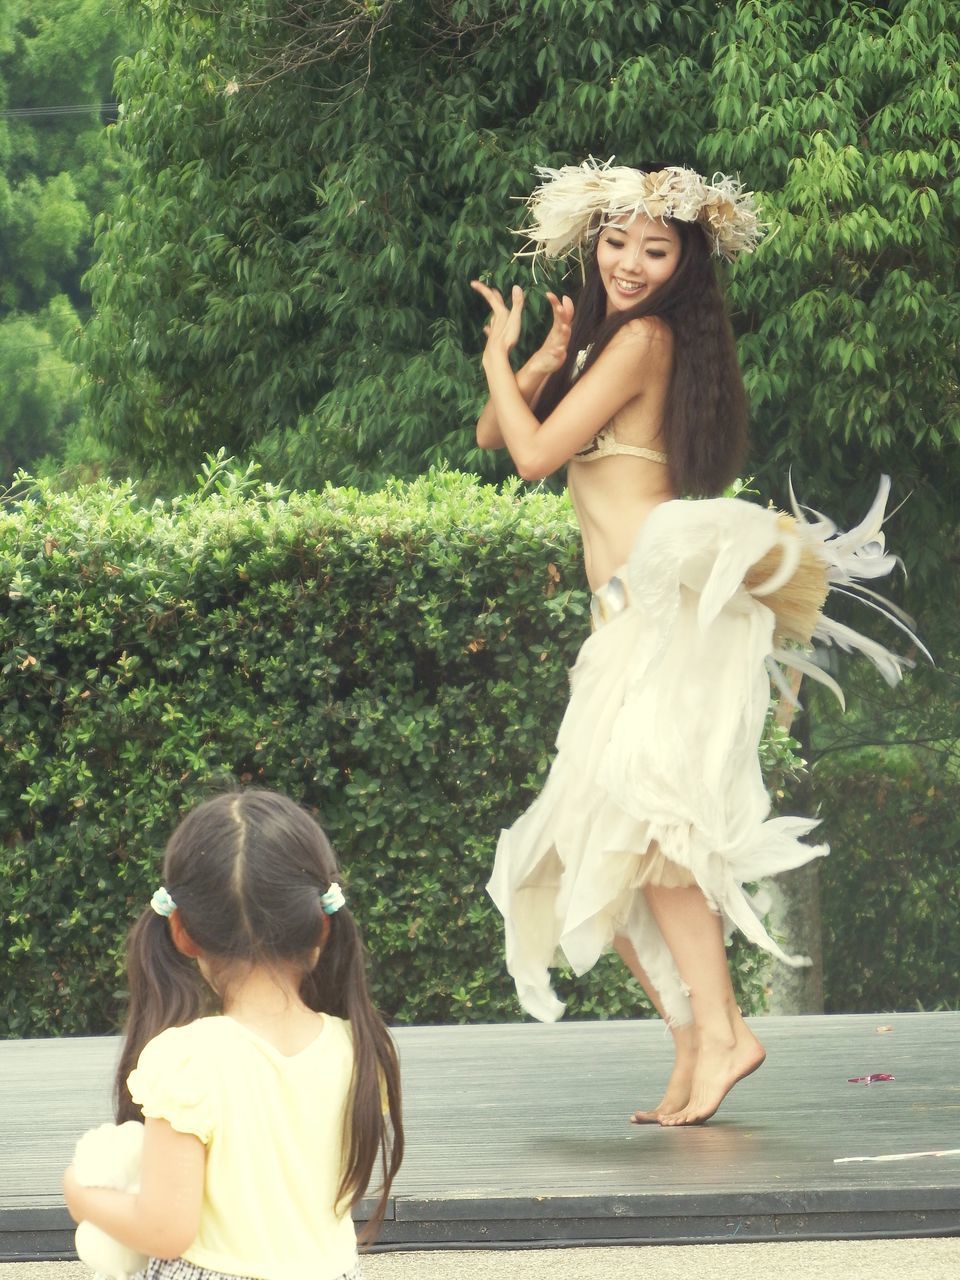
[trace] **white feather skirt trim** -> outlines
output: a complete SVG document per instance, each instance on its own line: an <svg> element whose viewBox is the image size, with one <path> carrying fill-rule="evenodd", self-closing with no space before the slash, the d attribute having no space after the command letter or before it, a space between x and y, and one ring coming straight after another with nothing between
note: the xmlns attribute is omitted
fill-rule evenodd
<svg viewBox="0 0 960 1280"><path fill-rule="evenodd" d="M800 817L772 817L757 757L777 664L789 665L839 689L818 664L815 647L786 647L777 640L778 618L768 603L776 591L789 592L791 575L813 551L827 587L856 591L859 580L890 571L896 560L884 552L880 529L887 482L867 519L851 534L839 534L828 521L807 522L797 508L794 519L737 499L667 502L656 508L645 523L625 568L595 598L594 618L602 623L584 643L571 675L571 697L557 737L557 754L543 790L527 811L500 837L488 890L505 919L506 960L523 1007L542 1022L558 1019L564 1007L552 990L549 971L560 950L578 975L589 970L618 935L630 939L672 1022L682 1025L691 1021L690 1003L679 973L646 905L642 888L661 857L700 888L727 925L791 966L809 963L803 956L787 955L769 935L745 884L801 865L829 850L803 842L818 820ZM864 651L890 680L899 679L905 660L815 610L813 640ZM750 570L772 552L779 568L749 589ZM669 884L661 862L654 879Z"/></svg>

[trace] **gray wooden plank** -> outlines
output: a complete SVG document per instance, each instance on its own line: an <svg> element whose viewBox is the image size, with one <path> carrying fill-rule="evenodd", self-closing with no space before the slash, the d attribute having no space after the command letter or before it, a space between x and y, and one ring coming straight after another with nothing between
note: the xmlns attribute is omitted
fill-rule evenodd
<svg viewBox="0 0 960 1280"><path fill-rule="evenodd" d="M535 1238L553 1222L592 1223L595 1233L654 1220L663 1239L673 1219L749 1218L759 1231L784 1229L777 1216L800 1220L899 1213L905 1223L920 1214L946 1215L960 1203L960 1159L929 1159L887 1164L834 1164L834 1158L960 1147L960 1083L954 1074L960 1033L960 1013L758 1019L754 1025L768 1049L768 1064L734 1091L709 1126L680 1130L630 1126L626 1120L633 1107L655 1103L670 1067L671 1043L660 1023L645 1022L530 1024L396 1029L404 1076L408 1152L392 1198L398 1238L454 1239L471 1222L480 1239L510 1223L511 1239ZM118 1046L115 1039L0 1042L0 1257L4 1232L66 1228L58 1181L78 1133L110 1116L110 1083ZM880 1071L896 1075L896 1081L868 1087L846 1083L849 1077Z"/></svg>
<svg viewBox="0 0 960 1280"><path fill-rule="evenodd" d="M657 1023L624 1023L410 1029L400 1040L407 1082L408 1120L413 1140L403 1173L403 1195L431 1192L441 1171L449 1195L465 1187L491 1192L657 1191L686 1193L692 1186L760 1190L772 1186L957 1186L958 1162L945 1160L886 1165L833 1165L834 1158L959 1145L960 1089L952 1069L960 1036L960 1014L933 1014L884 1017L765 1019L757 1026L770 1054L764 1069L736 1088L709 1126L685 1130L631 1127L625 1120L634 1106L655 1101L669 1068L671 1047ZM894 1073L896 1082L868 1087L848 1084L848 1077L878 1071ZM893 1025L893 1032L878 1036L876 1025Z"/></svg>

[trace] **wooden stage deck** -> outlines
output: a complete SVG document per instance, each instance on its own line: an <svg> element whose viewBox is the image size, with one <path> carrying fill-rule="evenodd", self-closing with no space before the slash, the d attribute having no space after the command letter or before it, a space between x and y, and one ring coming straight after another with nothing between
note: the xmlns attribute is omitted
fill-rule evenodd
<svg viewBox="0 0 960 1280"><path fill-rule="evenodd" d="M766 1066L734 1091L709 1126L684 1130L629 1126L626 1116L636 1105L654 1103L670 1066L670 1043L661 1024L648 1022L577 1023L398 1029L406 1093L407 1157L396 1185L381 1242L388 1247L643 1241L666 1243L960 1234L960 1156L929 1157L893 1162L834 1163L841 1158L960 1149L960 1013L764 1018L754 1023L769 1052ZM59 1196L59 1177L80 1131L109 1118L109 1088L117 1041L93 1038L0 1043L0 1260L70 1258L73 1232ZM865 1086L847 1083L848 1077L892 1073L896 1081Z"/></svg>

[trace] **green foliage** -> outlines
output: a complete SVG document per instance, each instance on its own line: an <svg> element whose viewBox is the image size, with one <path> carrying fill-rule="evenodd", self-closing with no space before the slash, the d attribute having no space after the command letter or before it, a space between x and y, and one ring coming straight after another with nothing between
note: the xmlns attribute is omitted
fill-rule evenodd
<svg viewBox="0 0 960 1280"><path fill-rule="evenodd" d="M53 298L47 307L32 317L14 316L0 321L0 447L0 476L10 477L22 465L35 463L49 450L60 443L63 431L78 416L76 368L59 353L59 347L65 337L77 328L78 320L66 297Z"/></svg>
<svg viewBox="0 0 960 1280"><path fill-rule="evenodd" d="M821 866L827 1012L852 1012L926 1008L960 1008L960 884L956 872L960 832L958 775L932 774L917 753L903 746L828 757L813 772L814 787L824 806L824 832L833 849Z"/></svg>
<svg viewBox="0 0 960 1280"><path fill-rule="evenodd" d="M936 529L955 525L957 412L957 68L960 9L930 0L896 0L882 7L841 0L798 6L786 0L627 5L600 0L373 5L366 37L335 52L321 27L339 7L319 3L289 49L294 70L279 75L290 0L252 0L220 10L185 0L150 7L149 44L122 67L119 84L130 107L115 133L127 194L101 232L90 282L100 310L84 344L95 411L113 440L148 464L189 468L204 449L247 450L272 477L307 486L327 480L373 486L389 475L412 476L438 460L489 476L508 463L477 454L470 432L483 387L477 361L483 316L466 282L484 272L503 285L528 273L509 262L535 165L593 155L660 159L739 173L761 196L774 232L757 255L730 272L730 290L753 408L755 451L762 488L782 500L787 465L792 465L803 497L844 517L859 509L878 470L889 470L914 496L904 518L915 566L932 574ZM528 329L543 324L541 299L532 298ZM318 42L313 62L302 52L312 33Z"/></svg>
<svg viewBox="0 0 960 1280"><path fill-rule="evenodd" d="M80 299L79 273L86 268L93 215L107 202L115 168L108 157L99 104L112 98L112 63L123 46L123 26L110 0L11 0L5 5L6 39L0 39L0 104L21 113L0 123L0 309L37 310L55 294L65 292L76 302ZM86 111L75 110L77 104L89 104Z"/></svg>
<svg viewBox="0 0 960 1280"><path fill-rule="evenodd" d="M900 494L911 493L898 535L917 577L942 584L944 529L956 533L960 474L953 462L960 426L957 401L958 301L957 248L960 142L955 125L960 99L956 70L960 47L960 14L954 5L909 0L896 4L737 5L738 43L716 48L712 78L724 106L700 150L708 164L756 172L760 156L766 210L776 233L760 258L737 269L732 295L743 335L740 345L762 458L761 476L768 481L791 465L805 499L845 517L855 515L880 470L894 474Z"/></svg>
<svg viewBox="0 0 960 1280"><path fill-rule="evenodd" d="M329 480L372 488L388 475L412 476L434 461L502 478L510 462L474 450L471 426L483 395L478 360L483 316L466 282L480 273L505 286L528 271L509 262L535 165L595 156L670 161L737 173L759 193L773 232L757 254L725 273L753 410L754 464L762 493L782 504L788 466L802 498L846 523L863 512L880 470L894 476L894 502L910 495L890 537L912 572L906 602L937 654L956 633L958 472L957 347L958 44L960 9L941 0L894 0L881 6L846 0L618 5L609 0L442 0L434 5L368 5L369 21L334 50L320 28L341 7L318 3L292 39L287 0L246 0L216 11L196 0L143 6L151 21L146 47L122 68L120 84L130 109L115 133L128 194L102 228L91 282L100 310L85 339L92 407L114 447L138 464L183 475L202 452L223 446L259 460L267 476L306 487ZM527 341L543 321L541 299L529 299ZM907 708L892 737L912 737L915 712ZM282 75L277 45L296 53ZM313 19L317 56L307 57Z"/></svg>
<svg viewBox="0 0 960 1280"><path fill-rule="evenodd" d="M29 175L13 188L3 179L0 188L0 309L6 312L14 310L34 310L47 300L76 263L78 250L91 221L88 212L77 196L73 180L67 172L41 182L35 175Z"/></svg>
<svg viewBox="0 0 960 1280"><path fill-rule="evenodd" d="M820 866L824 936L826 1004L831 1011L862 1012L890 1009L960 1007L960 885L956 873L960 834L960 683L955 645L937 654L938 666L920 665L895 691L886 687L875 674L860 667L843 675L854 706L842 720L817 715L809 751L812 762L810 789L822 808L824 835L831 845L831 854Z"/></svg>
<svg viewBox="0 0 960 1280"><path fill-rule="evenodd" d="M376 998L387 1015L400 1022L515 1020L519 1012L503 963L500 919L484 891L498 830L516 818L542 784L567 694L567 672L585 632L587 609L571 512L563 498L496 490L456 474L438 473L367 496L352 490L282 494L224 467L206 467L196 495L144 509L128 485L60 493L41 482L28 484L0 518L0 816L5 834L1 848L0 987L18 996L5 1004L0 1036L100 1033L118 1025L122 937L156 885L160 850L179 813L228 779L284 789L315 808L342 855L351 898L373 956ZM573 1016L635 1016L642 996L611 958L584 979L561 981ZM741 1000L754 1010L762 997L753 954L735 943L732 955ZM781 742L770 749L781 770L790 766Z"/></svg>
<svg viewBox="0 0 960 1280"><path fill-rule="evenodd" d="M86 302L79 280L89 263L94 213L108 201L115 168L107 153L107 141L98 104L111 98L111 63L123 44L123 27L111 0L5 0L0 17L0 108L13 114L0 117L0 482L6 483L19 467L33 467L44 450L59 449L77 416L72 367L59 351L64 338L74 341L78 322L73 310Z"/></svg>

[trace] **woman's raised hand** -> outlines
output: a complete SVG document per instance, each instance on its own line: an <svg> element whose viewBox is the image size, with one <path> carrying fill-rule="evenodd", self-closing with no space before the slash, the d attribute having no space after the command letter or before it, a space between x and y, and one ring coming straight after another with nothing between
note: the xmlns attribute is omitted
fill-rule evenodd
<svg viewBox="0 0 960 1280"><path fill-rule="evenodd" d="M551 307L553 318L552 327L545 341L535 357L539 369L545 374L551 374L562 367L566 357L570 339L574 308L574 302L566 295L561 299L551 292L547 292L546 297Z"/></svg>
<svg viewBox="0 0 960 1280"><path fill-rule="evenodd" d="M511 304L509 309L499 291L475 279L470 286L483 297L490 308L491 316L483 331L487 337L487 345L485 353L495 351L510 352L518 340L520 332L524 297L523 290L518 286L513 286L511 293Z"/></svg>

